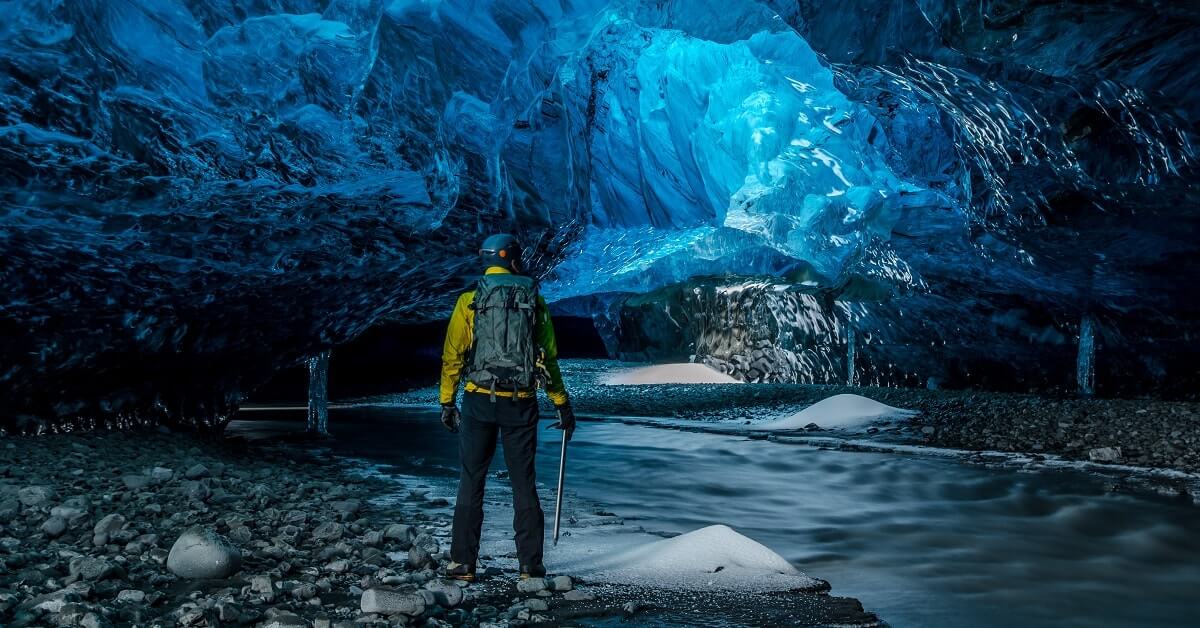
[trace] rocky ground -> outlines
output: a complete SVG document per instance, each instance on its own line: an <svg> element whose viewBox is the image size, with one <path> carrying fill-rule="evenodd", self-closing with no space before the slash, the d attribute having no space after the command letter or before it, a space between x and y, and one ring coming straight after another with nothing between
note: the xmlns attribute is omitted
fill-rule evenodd
<svg viewBox="0 0 1200 628"><path fill-rule="evenodd" d="M447 562L448 520L417 490L406 500L371 500L398 490L393 482L347 474L337 460L312 447L209 440L159 429L0 439L0 626L217 626L254 625L272 628L313 627L568 624L617 622L632 617L652 625L694 625L722 614L733 618L722 625L765 625L803 616L806 624L880 625L855 601L810 591L768 596L708 595L649 591L610 585L582 586L567 575L522 581L494 566L485 570L481 582L468 586L438 577Z"/></svg>
<svg viewBox="0 0 1200 628"><path fill-rule="evenodd" d="M590 599L565 576L513 586L513 577L490 587L463 587L437 576L446 561L445 522L424 514L418 502L382 509L367 505L367 497L386 488L376 480L343 475L335 462L301 454L300 448L271 449L230 442L204 441L188 435L140 429L133 432L13 438L0 443L0 625L162 626L205 626L251 624L273 627L319 626L483 624L508 620L538 620L552 602Z"/></svg>
<svg viewBox="0 0 1200 628"><path fill-rule="evenodd" d="M918 410L921 414L895 430L915 442L944 447L1039 454L1055 453L1069 459L1200 472L1200 403L1139 400L1060 398L991 392L787 384L674 385L605 386L599 382L604 373L630 366L608 361L565 361L563 371L577 412L584 415L670 416L700 421L761 420L764 416L791 413L833 395L847 393L862 395L893 406ZM432 390L406 392L401 399L415 403L430 402Z"/></svg>

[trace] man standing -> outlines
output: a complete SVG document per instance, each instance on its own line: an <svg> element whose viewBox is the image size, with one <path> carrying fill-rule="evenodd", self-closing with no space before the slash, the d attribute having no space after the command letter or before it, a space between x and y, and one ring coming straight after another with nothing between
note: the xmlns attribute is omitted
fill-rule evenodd
<svg viewBox="0 0 1200 628"><path fill-rule="evenodd" d="M560 428L566 430L568 440L576 425L558 365L556 340L548 311L533 279L519 274L522 249L515 237L502 234L486 238L479 252L486 269L475 290L460 295L452 315L445 338L440 384L441 420L448 430L459 434L459 449L462 468L453 524L449 578L474 581L482 528L484 485L499 436L513 492L515 537L522 579L546 575L543 563L544 517L536 489L535 470L538 418L537 388L542 385L558 410ZM466 377L461 414L454 400L459 380Z"/></svg>

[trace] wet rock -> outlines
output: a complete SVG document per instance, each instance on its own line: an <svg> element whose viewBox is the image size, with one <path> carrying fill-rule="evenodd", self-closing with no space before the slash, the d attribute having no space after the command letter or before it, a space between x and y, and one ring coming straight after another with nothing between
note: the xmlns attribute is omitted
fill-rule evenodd
<svg viewBox="0 0 1200 628"><path fill-rule="evenodd" d="M1104 462L1108 463L1121 461L1122 456L1121 447L1100 447L1091 449L1088 453L1089 460L1096 462Z"/></svg>
<svg viewBox="0 0 1200 628"><path fill-rule="evenodd" d="M40 525L41 530L48 538L56 538L62 535L67 530L67 522L62 516L52 516Z"/></svg>
<svg viewBox="0 0 1200 628"><path fill-rule="evenodd" d="M226 538L207 528L196 526L185 531L173 545L167 557L167 567L173 573L183 578L196 579L211 579L228 577L237 571L241 564L241 553Z"/></svg>
<svg viewBox="0 0 1200 628"><path fill-rule="evenodd" d="M549 606L546 600L539 598L532 598L525 601L525 606L531 611L538 612L549 611Z"/></svg>
<svg viewBox="0 0 1200 628"><path fill-rule="evenodd" d="M559 592L565 592L573 589L573 581L570 576L560 575L552 578L549 583L549 587L552 591Z"/></svg>
<svg viewBox="0 0 1200 628"><path fill-rule="evenodd" d="M401 592L375 587L363 592L360 602L360 607L363 613L400 614L412 616L418 616L426 611L426 601L424 597L417 594Z"/></svg>
<svg viewBox="0 0 1200 628"><path fill-rule="evenodd" d="M563 600L574 601L589 601L595 599L594 595L587 591L575 589L567 592L563 596Z"/></svg>

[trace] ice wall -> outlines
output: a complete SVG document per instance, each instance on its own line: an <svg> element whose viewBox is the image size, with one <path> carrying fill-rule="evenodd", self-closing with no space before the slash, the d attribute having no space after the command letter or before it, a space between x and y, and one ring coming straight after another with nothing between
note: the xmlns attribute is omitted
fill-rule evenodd
<svg viewBox="0 0 1200 628"><path fill-rule="evenodd" d="M939 327L987 331L987 321L1031 310L1076 326L1084 309L1096 320L1098 386L1103 390L1105 351L1162 342L1200 311L1188 285L1195 272L1196 9L1180 3L1002 3L941 0L790 2L779 0L14 0L0 3L0 375L8 429L173 418L219 425L241 397L276 369L344 342L380 319L420 321L440 318L470 274L473 243L489 230L514 230L530 244L548 295L565 303L606 302L676 286L698 276L730 275L729 286L756 281L876 309L862 319L916 347L926 342L917 320L939 317Z"/></svg>

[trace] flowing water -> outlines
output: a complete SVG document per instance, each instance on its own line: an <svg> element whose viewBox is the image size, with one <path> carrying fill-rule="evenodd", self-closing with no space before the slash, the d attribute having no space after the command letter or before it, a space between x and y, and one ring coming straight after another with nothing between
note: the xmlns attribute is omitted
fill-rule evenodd
<svg viewBox="0 0 1200 628"><path fill-rule="evenodd" d="M832 584L834 594L855 597L893 626L1196 626L1200 614L1200 508L1171 500L1112 492L1106 478L1081 471L1037 471L989 468L948 458L825 450L803 445L626 423L610 419L583 421L570 448L568 495L621 516L627 529L674 535L721 522L778 552L801 569ZM332 409L330 422L335 452L424 477L441 492L453 491L456 460L455 437L443 432L433 412L409 408L360 407ZM552 504L558 452L556 431L544 431L538 463L543 499ZM273 420L235 421L230 430L245 433L302 428L303 423L260 412L242 415ZM498 513L488 520L485 538L511 537L507 517ZM492 479L490 500L502 501L505 481ZM554 552L548 553L547 564L553 570ZM494 468L504 468L498 453Z"/></svg>

